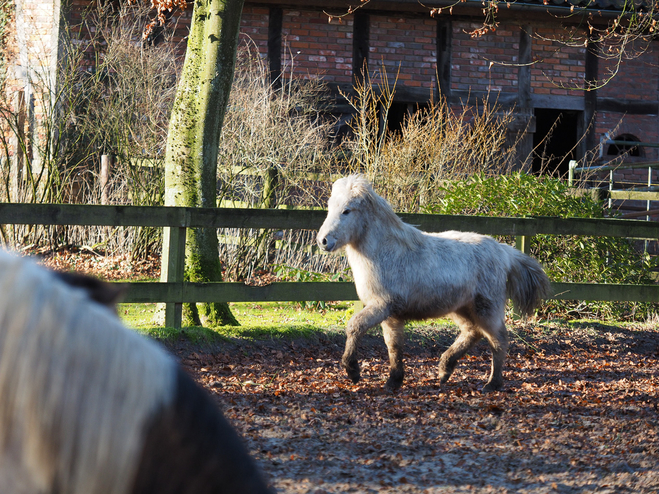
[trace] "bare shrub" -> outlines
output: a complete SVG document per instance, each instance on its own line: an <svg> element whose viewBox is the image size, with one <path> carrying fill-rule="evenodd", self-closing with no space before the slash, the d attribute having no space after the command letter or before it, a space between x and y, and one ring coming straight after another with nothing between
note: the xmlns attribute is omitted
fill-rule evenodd
<svg viewBox="0 0 659 494"><path fill-rule="evenodd" d="M319 79L304 80L291 72L277 81L271 82L267 65L252 44L248 43L242 47L238 55L233 87L223 127L218 168L218 199L224 206L264 208L291 207L319 207L323 206L322 187L318 180L318 172L328 175L331 169L330 141L334 122L325 115L326 88ZM248 278L258 269L280 259L281 251L273 251L274 242L288 246L284 251L294 255L286 258L287 263L297 264L296 257L308 259L310 246L315 236L313 231L286 232L225 229L220 231L221 255L225 262L228 276L232 278Z"/></svg>
<svg viewBox="0 0 659 494"><path fill-rule="evenodd" d="M229 109L223 131L220 170L220 196L227 206L273 207L294 206L325 208L330 182L340 174L366 173L397 210L418 211L423 205L436 203L441 193L439 185L445 181L478 173L500 173L514 168L517 149L507 143L507 127L513 118L512 111L502 111L496 104L485 101L479 105L464 105L456 111L442 101L430 101L429 105L406 118L400 132L390 132L386 127L387 114L394 100L395 82L391 85L384 71L357 84L352 95L343 95L352 106L351 133L340 142L332 141L333 122L323 118L324 87L317 79L304 80L291 74L280 81L281 89L271 83L265 62L247 47L240 56ZM275 265L317 272L344 272L348 265L342 257L318 255L314 245L315 232L267 232L234 230L221 232L222 253L230 277L248 277L259 268Z"/></svg>
<svg viewBox="0 0 659 494"><path fill-rule="evenodd" d="M6 130L0 143L7 158L2 163L2 199L14 202L101 203L99 178L100 158L103 154L114 156L109 187L109 204L155 205L163 202L162 158L167 136L167 126L177 82L179 61L174 43L164 42L154 46L143 43L141 36L148 10L147 6L133 6L122 2L116 10L111 4L95 6L88 11L80 25L68 27L65 50L57 71L57 79L35 70L30 72L30 93L41 113L30 128L23 122L24 114L7 99L0 100L0 119ZM9 243L42 243L44 230L52 247L64 244L84 245L143 256L159 246L159 232L153 229L133 228L97 228L62 227L17 229L3 239ZM170 27L161 34L167 40L174 28ZM38 124L39 139L33 135Z"/></svg>
<svg viewBox="0 0 659 494"><path fill-rule="evenodd" d="M348 171L365 173L376 185L379 191L398 210L412 212L427 204L433 204L438 200L440 192L438 187L443 181L466 177L475 173L505 173L516 166L516 146L507 146L507 127L513 118L512 110L503 110L495 103L485 100L479 105L464 104L458 109L449 107L444 98L437 102L432 97L428 105L409 115L403 122L400 132L392 132L387 129L386 117L395 97L395 90L383 69L372 78L367 77L355 86L354 96L345 96L355 111L351 122L352 138L345 143Z"/></svg>

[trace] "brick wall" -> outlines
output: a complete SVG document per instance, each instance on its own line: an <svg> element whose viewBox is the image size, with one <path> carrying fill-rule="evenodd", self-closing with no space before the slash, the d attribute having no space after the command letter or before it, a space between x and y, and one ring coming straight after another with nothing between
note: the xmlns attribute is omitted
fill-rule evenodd
<svg viewBox="0 0 659 494"><path fill-rule="evenodd" d="M609 79L611 72L616 72L615 77L597 90L599 98L611 98L616 100L637 101L657 101L659 86L659 43L654 41L650 51L644 49L637 57L624 59L620 67L616 68L616 61L612 59L600 58L598 62L598 78L602 80ZM642 142L659 142L659 124L655 115L632 115L623 113L607 112L599 112L597 119L596 134L602 135L609 131L611 139L626 133L630 134ZM640 159L649 160L659 160L659 149L646 147L641 150L642 155Z"/></svg>
<svg viewBox="0 0 659 494"><path fill-rule="evenodd" d="M268 36L269 8L245 6L243 10L241 21L241 25L240 42L242 46L248 46L263 58L266 58L268 53Z"/></svg>
<svg viewBox="0 0 659 494"><path fill-rule="evenodd" d="M633 58L624 57L619 70L616 66L616 59L599 57L598 66L598 78L602 80L607 79L613 71L617 75L607 84L598 90L598 96L630 100L656 100L659 84L659 42L655 41L651 45L652 51L646 51ZM645 49L641 45L637 48Z"/></svg>
<svg viewBox="0 0 659 494"><path fill-rule="evenodd" d="M282 10L282 70L289 73L292 62L296 76L321 77L327 82L350 84L352 80L353 16L329 21L322 11L288 8ZM403 14L389 15L369 13L369 66L372 75L382 62L390 77L394 77L400 67L398 87L430 90L436 88L436 20L426 15ZM468 34L482 25L478 22L472 23L456 16L452 20L452 35L451 84L454 91L486 92L490 91L516 93L517 87L520 28L517 22L502 22L495 32L474 39ZM539 23L533 20L532 55L535 64L530 67L532 91L535 95L584 97L583 91L571 88L582 85L585 74L585 47L561 47L550 39L566 35L553 21ZM20 34L27 43L14 66L18 75L29 66L47 69L53 61L55 34L53 17L57 0L20 0L24 25ZM647 101L656 102L659 98L659 41L654 41L651 51L632 59L625 59L615 78L597 91L597 97L640 102ZM594 131L597 136L616 129L615 134L631 134L643 141L659 142L659 127L656 116L638 116L600 110L596 114ZM242 18L241 44L251 44L262 59L268 55L269 8L249 3L244 9ZM175 14L169 23L175 23L174 38L183 51L191 16L191 7L184 12ZM71 14L69 20L74 24L81 22L81 13L90 5L90 0L69 0ZM599 60L599 77L604 78L612 66L608 61ZM646 159L659 159L658 151L647 147L644 151ZM416 95L427 94L417 90Z"/></svg>
<svg viewBox="0 0 659 494"><path fill-rule="evenodd" d="M30 148L29 152L33 157L32 165L37 171L40 164L38 148L46 139L43 122L48 111L45 105L51 105L50 97L56 92L56 76L59 36L59 2L54 0L19 0L16 4L15 30L16 56L9 70L15 75L15 88L23 92L25 104L25 134Z"/></svg>
<svg viewBox="0 0 659 494"><path fill-rule="evenodd" d="M491 33L478 37L472 37L469 33L482 26L482 24L465 22L453 22L453 51L451 63L451 85L453 90L470 91L501 91L516 92L518 69L514 64L518 63L520 31L518 26L511 24L501 24L495 33Z"/></svg>
<svg viewBox="0 0 659 494"><path fill-rule="evenodd" d="M596 135L601 136L608 132L613 139L623 134L631 134L641 142L655 143L659 142L659 131L657 123L657 117L653 115L628 115L623 113L611 112L598 112L596 130ZM655 161L659 160L659 149L648 147L644 147L641 151L641 155L638 159ZM635 159L630 158L631 162Z"/></svg>
<svg viewBox="0 0 659 494"><path fill-rule="evenodd" d="M411 18L371 15L370 20L370 32L368 61L371 74L383 65L392 83L398 73L398 85L419 88L436 88L436 59L437 55L436 46L436 21L428 16Z"/></svg>
<svg viewBox="0 0 659 494"><path fill-rule="evenodd" d="M575 88L582 88L585 77L585 47L567 47L551 40L567 35L562 29L551 26L540 26L534 26L534 34L532 38L532 55L534 63L531 68L531 80L532 92L536 94L564 96L574 96L583 97L583 91Z"/></svg>
<svg viewBox="0 0 659 494"><path fill-rule="evenodd" d="M50 73L56 61L58 36L55 26L56 7L54 0L23 0L18 3L16 19L17 23L16 34L18 41L22 47L19 51L16 67L18 71L19 78L24 78L29 70L43 76Z"/></svg>
<svg viewBox="0 0 659 494"><path fill-rule="evenodd" d="M282 22L282 72L290 73L292 68L294 74L307 78L323 77L327 82L350 83L352 79L352 38L353 22L352 17L337 19L328 22L328 18L322 11L284 10Z"/></svg>

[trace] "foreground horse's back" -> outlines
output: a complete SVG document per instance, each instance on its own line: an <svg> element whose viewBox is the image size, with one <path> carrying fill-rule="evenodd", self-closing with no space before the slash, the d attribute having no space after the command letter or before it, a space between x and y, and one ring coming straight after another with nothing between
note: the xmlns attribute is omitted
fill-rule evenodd
<svg viewBox="0 0 659 494"><path fill-rule="evenodd" d="M78 276L55 274L25 259L0 251L0 425L0 493L7 494L61 493L69 494L190 493L241 493L265 494L270 492L237 434L222 415L215 402L187 376L168 353L155 343L122 326L111 307L116 293L111 286Z"/></svg>

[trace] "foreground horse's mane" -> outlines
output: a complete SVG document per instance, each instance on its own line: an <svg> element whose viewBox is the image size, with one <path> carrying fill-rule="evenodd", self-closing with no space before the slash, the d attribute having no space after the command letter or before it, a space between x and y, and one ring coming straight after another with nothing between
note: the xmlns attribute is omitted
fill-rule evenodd
<svg viewBox="0 0 659 494"><path fill-rule="evenodd" d="M126 330L108 308L90 302L84 290L68 286L55 275L31 262L0 251L0 353L0 447L11 447L22 451L18 456L24 464L41 473L40 478L32 480L40 487L55 485L55 476L64 476L57 481L71 493L97 493L104 484L109 492L127 492L135 473L136 465L130 461L141 451L141 431L149 417L171 396L175 375L171 360L152 343ZM0 482L11 485L12 467L0 461ZM93 472L98 464L112 465L103 471L113 477L91 478L85 471ZM79 355L82 348L97 350L89 358L80 360ZM121 401L111 401L100 396L105 393L124 397ZM44 447L44 437L48 444L63 444L56 452ZM136 384L125 389L124 384L132 379ZM96 437L98 441L79 441L89 437ZM66 396L66 405L62 406L61 396ZM67 434L76 430L75 437Z"/></svg>
<svg viewBox="0 0 659 494"><path fill-rule="evenodd" d="M133 494L149 492L174 492L182 494L265 494L270 492L237 434L221 413L216 404L176 363L174 359L156 343L124 327L114 312L110 298L97 292L108 288L79 276L62 276L25 259L0 251L0 398L0 492L13 494L42 493L85 494ZM107 303L111 307L100 305L94 298Z"/></svg>

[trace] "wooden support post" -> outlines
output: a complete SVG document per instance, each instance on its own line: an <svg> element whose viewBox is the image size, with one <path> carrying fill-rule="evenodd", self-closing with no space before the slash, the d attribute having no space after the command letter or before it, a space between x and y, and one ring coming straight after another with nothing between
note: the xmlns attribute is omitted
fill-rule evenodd
<svg viewBox="0 0 659 494"><path fill-rule="evenodd" d="M108 187L111 170L114 165L114 155L102 155L101 158L100 179L101 199L101 204L105 205L109 204L109 200Z"/></svg>
<svg viewBox="0 0 659 494"><path fill-rule="evenodd" d="M515 247L522 252L528 255L530 252L530 241L531 237L527 236L516 236L516 243ZM515 310L513 313L513 320L522 320L522 315Z"/></svg>
<svg viewBox="0 0 659 494"><path fill-rule="evenodd" d="M13 161L11 171L11 189L8 197L8 201L19 202L26 199L21 197L23 182L25 178L24 171L26 156L28 151L25 133L25 129L27 114L25 95L24 91L20 90L15 93L14 98L14 105L17 117L15 142L13 144Z"/></svg>
<svg viewBox="0 0 659 494"><path fill-rule="evenodd" d="M575 160L571 160L569 161L568 174L568 185L571 187L575 186L574 185L574 171L577 166L578 162Z"/></svg>
<svg viewBox="0 0 659 494"><path fill-rule="evenodd" d="M166 272L161 274L161 280L168 282L184 282L185 253L186 231L186 227L165 227L163 230L163 256L167 257L166 261L162 265ZM165 303L165 326L180 329L182 325L182 302Z"/></svg>
<svg viewBox="0 0 659 494"><path fill-rule="evenodd" d="M650 165L650 167L648 167L648 179L647 183L648 187L648 190L652 190L652 179L653 169ZM646 210L649 211L651 210L651 202L648 198L646 205ZM646 221L650 220L650 216L646 216Z"/></svg>
<svg viewBox="0 0 659 494"><path fill-rule="evenodd" d="M516 236L516 243L515 247L519 250L528 255L530 252L530 237L528 236Z"/></svg>
<svg viewBox="0 0 659 494"><path fill-rule="evenodd" d="M276 192L279 185L279 172L276 166L272 166L266 170L263 178L262 203L262 207L266 209L275 208L277 207L277 196Z"/></svg>

